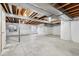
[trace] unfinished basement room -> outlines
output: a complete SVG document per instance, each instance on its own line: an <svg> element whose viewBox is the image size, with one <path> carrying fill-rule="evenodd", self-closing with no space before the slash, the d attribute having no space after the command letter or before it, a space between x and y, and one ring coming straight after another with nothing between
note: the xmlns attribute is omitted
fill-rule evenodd
<svg viewBox="0 0 79 59"><path fill-rule="evenodd" d="M79 3L0 3L0 56L79 56Z"/></svg>

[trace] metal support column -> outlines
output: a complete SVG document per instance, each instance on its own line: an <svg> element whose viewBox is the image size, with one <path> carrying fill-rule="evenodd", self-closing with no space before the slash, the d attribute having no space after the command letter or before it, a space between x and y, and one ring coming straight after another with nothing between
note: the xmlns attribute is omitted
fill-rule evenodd
<svg viewBox="0 0 79 59"><path fill-rule="evenodd" d="M18 34L19 38L19 43L20 41L20 18L19 21L19 36Z"/></svg>

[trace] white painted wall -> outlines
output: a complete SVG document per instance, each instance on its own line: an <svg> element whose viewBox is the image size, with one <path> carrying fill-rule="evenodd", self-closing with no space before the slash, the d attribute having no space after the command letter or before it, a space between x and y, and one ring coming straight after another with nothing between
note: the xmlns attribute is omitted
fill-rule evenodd
<svg viewBox="0 0 79 59"><path fill-rule="evenodd" d="M45 27L42 23L42 25L39 25L38 28L38 34L44 34L42 35L47 34L51 34L56 35L60 35L60 25L50 27L46 26Z"/></svg>
<svg viewBox="0 0 79 59"><path fill-rule="evenodd" d="M38 34L36 33L38 33L37 30L38 26L34 25L36 26L32 25L31 28L32 33Z"/></svg>
<svg viewBox="0 0 79 59"><path fill-rule="evenodd" d="M0 54L1 52L1 47L2 49L1 45L2 41L1 43L1 21L2 23L1 19L2 21L1 17L2 19L1 15L2 17L1 13L2 15L1 10L1 4L0 6Z"/></svg>
<svg viewBox="0 0 79 59"><path fill-rule="evenodd" d="M0 54L1 52L6 45L6 28L5 23L6 25L5 20L5 13L2 7L1 6L0 4Z"/></svg>
<svg viewBox="0 0 79 59"><path fill-rule="evenodd" d="M32 34L37 33L37 26L33 25L24 24L12 23L7 23L6 25L7 27L8 28L9 25L13 25L17 26L17 30L18 29L16 32L11 32L10 33L7 28L7 35L7 36L10 35L19 35L19 27L20 25L20 34L23 35L28 34Z"/></svg>
<svg viewBox="0 0 79 59"><path fill-rule="evenodd" d="M71 24L71 28L72 40L75 42L79 42L79 21L72 21Z"/></svg>
<svg viewBox="0 0 79 59"><path fill-rule="evenodd" d="M79 42L79 21L62 21L61 24L61 39L66 40L71 40L75 42Z"/></svg>
<svg viewBox="0 0 79 59"><path fill-rule="evenodd" d="M43 25L45 24L40 24L39 26L38 24L38 29L37 30L38 34L44 35L49 34L50 34L50 27L47 27Z"/></svg>
<svg viewBox="0 0 79 59"><path fill-rule="evenodd" d="M20 24L20 32L21 36L23 34L34 34L35 33L43 35L50 34L56 35L60 35L60 26L56 26L52 27L45 26L42 24L36 26L32 25ZM16 32L9 32L7 29L7 35L19 35L19 30ZM17 26L18 29L19 25L18 23L7 23L7 28L8 26L8 25L12 25L12 24L16 26Z"/></svg>
<svg viewBox="0 0 79 59"><path fill-rule="evenodd" d="M21 24L20 25L20 33L23 34L32 34L31 25Z"/></svg>
<svg viewBox="0 0 79 59"><path fill-rule="evenodd" d="M61 39L66 40L71 40L71 22L69 21L61 21Z"/></svg>
<svg viewBox="0 0 79 59"><path fill-rule="evenodd" d="M5 48L6 44L6 19L4 11L2 11L2 49Z"/></svg>
<svg viewBox="0 0 79 59"><path fill-rule="evenodd" d="M6 29L7 33L6 31L7 36L10 35L18 35L19 30L18 30L15 32L9 32L8 28L10 24L11 25L17 26L17 28L20 27L16 24L18 23L6 23Z"/></svg>
<svg viewBox="0 0 79 59"><path fill-rule="evenodd" d="M61 33L60 28L61 30L60 25L55 25L57 26L53 26L52 29L52 34L55 35L59 35L60 37L60 31Z"/></svg>

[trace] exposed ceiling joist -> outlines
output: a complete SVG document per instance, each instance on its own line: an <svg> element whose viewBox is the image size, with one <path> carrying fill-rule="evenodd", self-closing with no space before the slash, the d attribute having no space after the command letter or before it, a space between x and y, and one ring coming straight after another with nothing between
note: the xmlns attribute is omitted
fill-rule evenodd
<svg viewBox="0 0 79 59"><path fill-rule="evenodd" d="M39 13L35 13L30 17L33 17Z"/></svg>
<svg viewBox="0 0 79 59"><path fill-rule="evenodd" d="M69 11L69 13L79 11L79 9L75 9L71 11Z"/></svg>
<svg viewBox="0 0 79 59"><path fill-rule="evenodd" d="M42 19L48 17L44 15L45 16L43 16L38 19Z"/></svg>
<svg viewBox="0 0 79 59"><path fill-rule="evenodd" d="M21 8L18 8L18 15L21 15Z"/></svg>
<svg viewBox="0 0 79 59"><path fill-rule="evenodd" d="M21 3L19 4L14 3L9 5L15 5L19 7L28 8L34 10L32 11L36 11L40 14L44 14L45 16L45 14L49 16L50 15L52 14L50 13L48 13L48 12L36 7L36 6L33 5L29 3L23 4L25 3Z"/></svg>
<svg viewBox="0 0 79 59"><path fill-rule="evenodd" d="M35 21L31 21L30 24L33 24L34 22Z"/></svg>
<svg viewBox="0 0 79 59"><path fill-rule="evenodd" d="M77 14L70 14L68 15L74 16L79 15L79 13L75 13Z"/></svg>
<svg viewBox="0 0 79 59"><path fill-rule="evenodd" d="M59 10L70 17L70 18L74 17L72 18L76 17L76 15L74 15L79 13L78 10L79 12L79 3L62 3L64 4L60 3L57 3L55 7L57 10L57 7L60 8ZM68 4L68 5L67 6L67 4Z"/></svg>
<svg viewBox="0 0 79 59"><path fill-rule="evenodd" d="M3 3L1 3L1 5L6 13L7 13L7 11Z"/></svg>
<svg viewBox="0 0 79 59"><path fill-rule="evenodd" d="M24 19L35 21L41 22L50 23L48 21L42 20L33 19L25 16L20 16L12 14L6 14L7 17L11 17L15 18Z"/></svg>
<svg viewBox="0 0 79 59"><path fill-rule="evenodd" d="M4 3L5 8L7 11L8 14L9 12L5 4Z"/></svg>
<svg viewBox="0 0 79 59"><path fill-rule="evenodd" d="M31 22L33 21L29 20L29 24L31 24Z"/></svg>
<svg viewBox="0 0 79 59"><path fill-rule="evenodd" d="M16 13L17 9L16 11L16 6L14 5L12 5L12 8L13 14L17 14Z"/></svg>
<svg viewBox="0 0 79 59"><path fill-rule="evenodd" d="M57 8L58 9L60 9L70 4L71 3L67 3Z"/></svg>
<svg viewBox="0 0 79 59"><path fill-rule="evenodd" d="M3 3L1 4L4 9L6 13L11 13L9 6L7 3ZM7 17L8 20L11 21L11 18Z"/></svg>
<svg viewBox="0 0 79 59"><path fill-rule="evenodd" d="M69 8L65 9L65 11L66 11L79 6L79 4L75 5Z"/></svg>
<svg viewBox="0 0 79 59"><path fill-rule="evenodd" d="M10 14L11 12L9 6L6 2L5 4L7 9Z"/></svg>
<svg viewBox="0 0 79 59"><path fill-rule="evenodd" d="M4 8L7 13L9 13L8 8L7 8L5 3L2 3L2 7Z"/></svg>
<svg viewBox="0 0 79 59"><path fill-rule="evenodd" d="M32 17L35 13L36 12L32 12L32 14L28 17Z"/></svg>
<svg viewBox="0 0 79 59"><path fill-rule="evenodd" d="M73 14L79 13L79 11L71 13L70 12L71 16Z"/></svg>
<svg viewBox="0 0 79 59"><path fill-rule="evenodd" d="M12 6L10 5L9 4L10 12L13 13L12 10Z"/></svg>
<svg viewBox="0 0 79 59"><path fill-rule="evenodd" d="M19 12L19 9L17 9L17 16Z"/></svg>

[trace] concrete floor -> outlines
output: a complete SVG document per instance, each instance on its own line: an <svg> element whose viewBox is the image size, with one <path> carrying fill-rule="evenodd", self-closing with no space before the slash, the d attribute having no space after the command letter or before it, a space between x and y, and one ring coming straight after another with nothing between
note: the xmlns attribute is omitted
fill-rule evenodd
<svg viewBox="0 0 79 59"><path fill-rule="evenodd" d="M73 56L77 55L75 56L79 55L79 43L75 43L71 41L65 41L60 39L59 36L51 35L29 35L25 36L21 36L21 40L20 44L18 41L18 37L14 37L16 38L12 37L10 39L10 36L7 40L7 45L5 49L3 50L2 55L5 56L68 56L75 55Z"/></svg>

